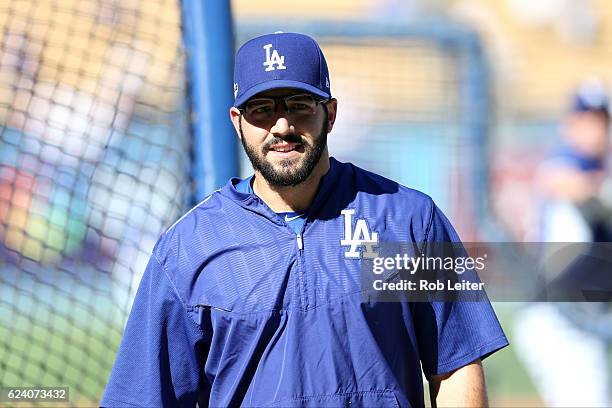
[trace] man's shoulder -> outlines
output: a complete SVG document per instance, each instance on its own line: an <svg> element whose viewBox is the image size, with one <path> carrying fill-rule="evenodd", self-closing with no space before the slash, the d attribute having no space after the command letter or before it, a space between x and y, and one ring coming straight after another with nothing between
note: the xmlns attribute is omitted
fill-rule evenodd
<svg viewBox="0 0 612 408"><path fill-rule="evenodd" d="M188 211L162 233L154 247L152 255L163 269L175 289L186 304L192 304L192 296L195 292L190 283L198 272L198 267L209 255L211 251L211 244L224 241L223 234L218 233L219 229L226 229L218 224L228 223L223 209L227 207L227 199L217 190L208 196Z"/></svg>
<svg viewBox="0 0 612 408"><path fill-rule="evenodd" d="M221 202L222 198L219 192L221 190L216 190L186 212L170 226L168 227L163 235L168 237L190 231L193 231L203 219L212 216L218 216L221 211L222 204Z"/></svg>
<svg viewBox="0 0 612 408"><path fill-rule="evenodd" d="M342 166L345 166L347 171L352 174L352 181L358 193L367 196L368 199L375 200L379 200L383 202L396 202L417 207L422 207L430 211L434 205L432 198L428 195L416 189L401 184L384 176L362 168L351 163L338 163Z"/></svg>
<svg viewBox="0 0 612 408"><path fill-rule="evenodd" d="M171 225L166 230L159 238L156 244L153 252L161 262L180 247L183 251L198 241L193 238L204 235L208 231L212 229L212 224L219 221L223 216L224 197L218 192L221 190L216 190L186 212Z"/></svg>

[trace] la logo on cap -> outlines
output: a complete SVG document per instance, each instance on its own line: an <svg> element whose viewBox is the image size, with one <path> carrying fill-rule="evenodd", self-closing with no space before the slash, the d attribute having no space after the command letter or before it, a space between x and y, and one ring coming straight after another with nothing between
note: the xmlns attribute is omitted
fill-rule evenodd
<svg viewBox="0 0 612 408"><path fill-rule="evenodd" d="M266 54L266 61L262 64L266 67L265 71L272 71L276 69L284 70L286 67L284 64L285 56L280 56L277 50L272 50L271 53L272 44L268 44L263 46L265 50Z"/></svg>

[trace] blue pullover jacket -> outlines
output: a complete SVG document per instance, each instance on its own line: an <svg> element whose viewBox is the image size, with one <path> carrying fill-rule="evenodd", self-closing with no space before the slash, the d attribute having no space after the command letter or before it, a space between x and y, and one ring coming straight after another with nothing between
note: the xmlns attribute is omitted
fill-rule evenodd
<svg viewBox="0 0 612 408"><path fill-rule="evenodd" d="M431 242L460 242L452 226L428 196L354 166L331 159L330 170L323 178L300 235L296 233L256 195L238 191L236 178L201 202L166 231L157 242L134 301L117 358L101 403L102 406L166 407L243 406L339 406L424 407L422 370L428 375L446 373L488 355L508 344L489 302L384 302L364 296L361 286L362 263L385 242L413 242L423 246L424 253Z"/></svg>

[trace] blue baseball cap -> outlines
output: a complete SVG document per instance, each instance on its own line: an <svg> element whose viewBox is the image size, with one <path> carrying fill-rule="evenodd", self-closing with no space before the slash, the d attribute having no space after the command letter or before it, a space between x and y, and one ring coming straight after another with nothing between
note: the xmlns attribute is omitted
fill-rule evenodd
<svg viewBox="0 0 612 408"><path fill-rule="evenodd" d="M303 90L325 99L331 98L328 67L324 56L317 42L312 38L303 34L278 32L254 38L245 43L236 53L234 72L234 107L239 107L256 94L273 89L284 88L293 88Z"/></svg>
<svg viewBox="0 0 612 408"><path fill-rule="evenodd" d="M572 98L572 111L580 113L585 112L600 112L609 116L609 99L607 91L604 85L600 81L593 79L582 84L578 88Z"/></svg>

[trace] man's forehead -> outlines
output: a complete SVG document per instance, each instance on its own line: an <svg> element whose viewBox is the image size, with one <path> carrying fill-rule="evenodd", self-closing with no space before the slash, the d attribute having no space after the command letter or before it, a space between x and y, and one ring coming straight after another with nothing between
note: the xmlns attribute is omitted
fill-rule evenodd
<svg viewBox="0 0 612 408"><path fill-rule="evenodd" d="M251 99L270 97L274 98L275 97L281 97L302 94L311 94L305 90L294 88L278 88L276 89L268 90L254 95Z"/></svg>

